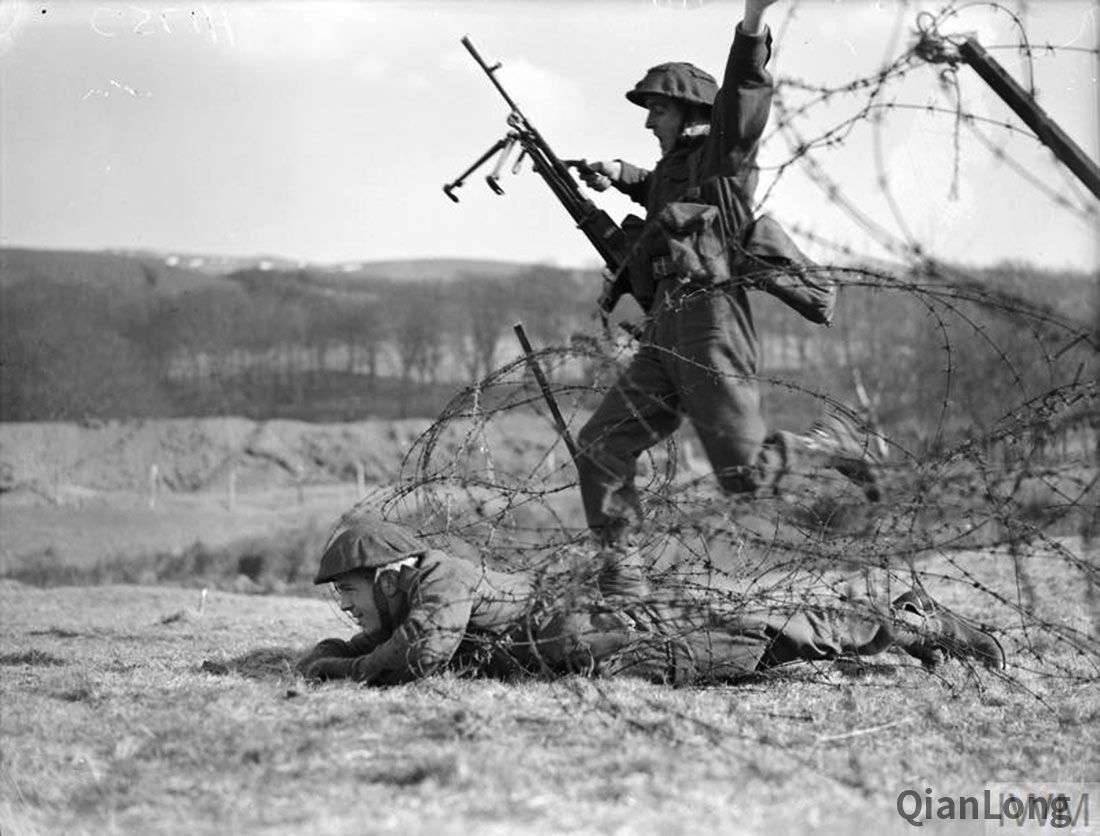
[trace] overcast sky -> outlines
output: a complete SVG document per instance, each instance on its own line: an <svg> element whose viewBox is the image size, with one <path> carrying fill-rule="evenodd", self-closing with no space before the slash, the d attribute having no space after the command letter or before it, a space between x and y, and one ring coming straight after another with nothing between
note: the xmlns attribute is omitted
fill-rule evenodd
<svg viewBox="0 0 1100 836"><path fill-rule="evenodd" d="M649 66L667 60L690 60L719 75L742 4L735 0L538 0L387 2L54 2L0 2L0 241L3 245L60 248L136 248L235 255L269 255L319 262L457 256L589 265L597 259L535 174L505 175L506 196L493 196L479 176L464 187L460 206L447 201L440 189L505 132L506 107L458 42L468 33L488 60L504 62L500 77L560 155L654 163L658 145L643 127L645 113L622 97ZM880 223L896 241L915 240L934 255L974 265L1018 258L1053 266L1098 267L1100 258L1095 222L1079 210L1098 205L1034 139L980 122L984 142L949 114L897 107L854 125L841 144L814 151L815 178L802 163L776 170L791 155L787 137L769 128L759 199L787 226L876 257L886 253L844 206ZM982 3L948 21L945 32L974 32L1021 82L1032 76L1042 105L1095 160L1097 156L1097 2L1042 2L1007 4L1021 14L1036 53L1030 69L1013 46L1020 40L1010 15ZM767 13L779 47L771 66L777 77L837 86L875 72L909 46L919 10L942 8L934 3L782 0ZM954 95L936 67L925 65L885 88L881 102L954 109ZM810 107L794 122L803 139L818 137L868 104L862 89ZM999 122L1021 123L965 66L957 78L965 111ZM624 198L598 197L615 218L632 209ZM785 95L792 106L811 99L792 88ZM838 186L845 205L826 196L829 180ZM1077 211L1057 205L1048 190L1069 199ZM810 242L808 250L822 257L828 250Z"/></svg>

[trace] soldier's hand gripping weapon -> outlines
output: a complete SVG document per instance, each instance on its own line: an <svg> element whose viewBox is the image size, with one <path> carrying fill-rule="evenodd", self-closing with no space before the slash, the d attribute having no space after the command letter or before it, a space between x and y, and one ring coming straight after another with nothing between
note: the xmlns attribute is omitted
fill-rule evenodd
<svg viewBox="0 0 1100 836"><path fill-rule="evenodd" d="M471 174L495 154L499 154L496 164L486 180L491 189L498 194L504 193L499 181L500 175L517 143L521 150L512 168L513 173L517 173L524 158L530 158L535 171L547 184L580 229L596 249L606 265L609 285L600 296L600 307L606 328L607 317L621 296L630 291L625 262L631 245L620 226L583 194L567 169L571 166L584 170L588 165L583 161L561 161L495 76L502 64L488 66L467 35L461 42L503 97L511 110L506 120L510 130L455 180L443 186L444 193L454 202L460 202L455 192Z"/></svg>

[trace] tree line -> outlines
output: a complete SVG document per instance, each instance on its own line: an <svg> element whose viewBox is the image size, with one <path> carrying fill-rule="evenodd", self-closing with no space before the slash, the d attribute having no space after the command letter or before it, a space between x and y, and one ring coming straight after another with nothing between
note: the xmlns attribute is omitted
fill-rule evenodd
<svg viewBox="0 0 1100 836"><path fill-rule="evenodd" d="M470 384L516 356L511 324L521 320L538 346L567 346L580 334L597 334L598 274L541 265L497 277L469 274L445 281L366 280L312 270L239 270L222 280L179 293L123 293L35 274L5 285L0 310L0 418L8 422L224 414L326 421L373 417L433 417L459 387ZM917 439L987 432L1016 406L1045 391L1100 372L1088 339L1066 349L1075 333L1017 309L1004 299L1039 300L1066 320L1097 322L1096 277L1068 271L1039 271L1023 265L1004 265L977 273L989 296L957 296L930 282L925 293L919 276L900 283L855 280L842 290L836 322L829 328L811 325L773 299L755 296L754 312L762 346L765 401L776 421L796 430L820 405L815 392L854 404L857 382L866 392L883 428Z"/></svg>
<svg viewBox="0 0 1100 836"><path fill-rule="evenodd" d="M591 323L598 276L536 265L503 278L464 276L445 281L355 280L308 270L276 271L249 269L230 274L227 281L174 295L125 294L36 275L5 287L0 312L0 411L5 421L78 420L89 418L161 417L231 411L257 417L274 414L330 420L316 400L343 401L345 412L394 417L435 412L421 395L478 379L495 367L517 318L541 344L562 344L572 332Z"/></svg>

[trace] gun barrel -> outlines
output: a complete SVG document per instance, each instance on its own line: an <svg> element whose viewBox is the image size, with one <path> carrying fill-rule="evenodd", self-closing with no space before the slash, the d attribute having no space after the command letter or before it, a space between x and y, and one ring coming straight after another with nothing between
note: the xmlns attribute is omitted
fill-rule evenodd
<svg viewBox="0 0 1100 836"><path fill-rule="evenodd" d="M493 84L508 104L512 111L517 114L526 122L526 118L518 106L495 76L496 71L500 68L501 64L489 66L477 49L468 35L462 37L461 42L477 63L488 76Z"/></svg>
<svg viewBox="0 0 1100 836"><path fill-rule="evenodd" d="M461 39L461 42L470 53L478 64L486 69L488 68L486 63L474 45L470 37L467 35Z"/></svg>

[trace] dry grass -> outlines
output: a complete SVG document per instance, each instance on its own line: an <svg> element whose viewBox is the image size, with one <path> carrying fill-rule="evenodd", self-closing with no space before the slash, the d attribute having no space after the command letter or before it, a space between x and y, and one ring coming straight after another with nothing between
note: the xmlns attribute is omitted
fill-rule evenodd
<svg viewBox="0 0 1100 836"><path fill-rule="evenodd" d="M911 832L894 810L898 792L906 788L975 793L993 781L1075 781L1098 775L1100 696L1092 686L1017 666L1008 678L974 673L953 662L932 676L903 656L885 655L878 664L801 666L737 687L673 689L625 679L503 682L439 677L409 686L377 691L341 683L310 687L293 677L287 660L318 637L350 632L325 601L211 593L200 614L194 590L121 586L37 590L9 582L0 587L0 695L3 748L0 763L0 829L8 834L669 833Z"/></svg>

